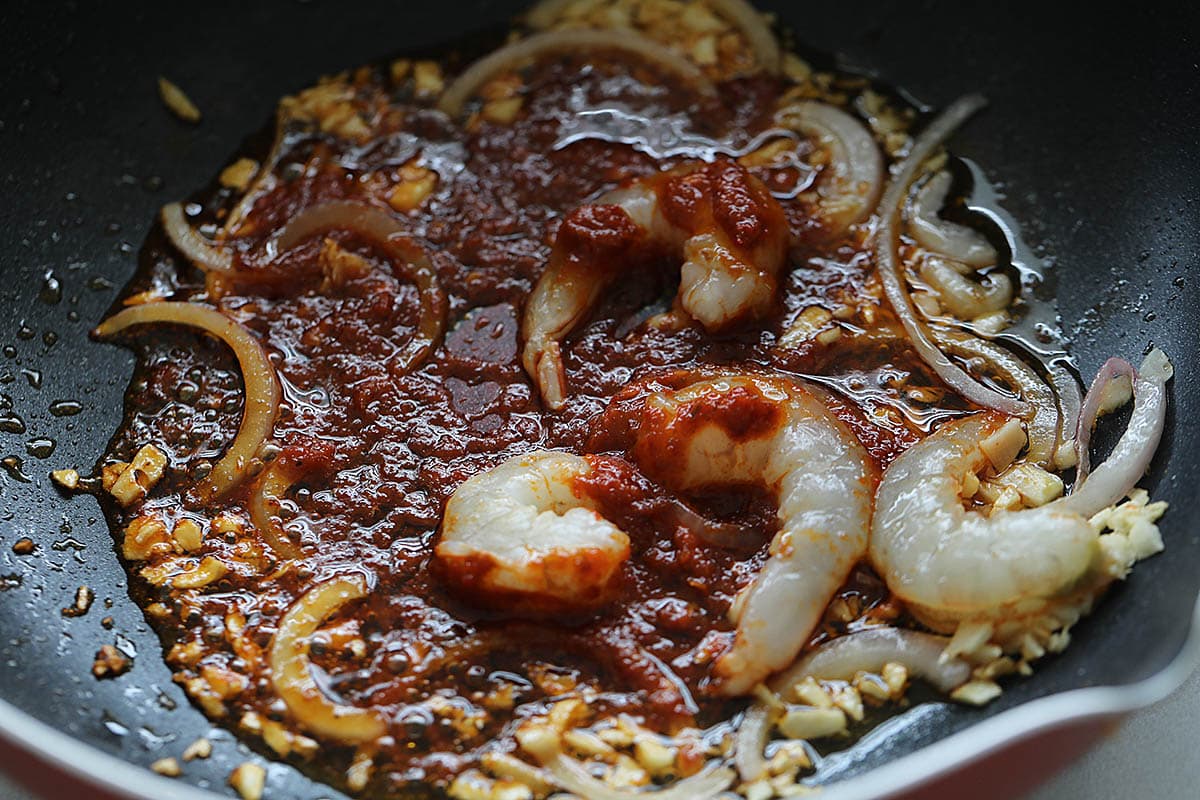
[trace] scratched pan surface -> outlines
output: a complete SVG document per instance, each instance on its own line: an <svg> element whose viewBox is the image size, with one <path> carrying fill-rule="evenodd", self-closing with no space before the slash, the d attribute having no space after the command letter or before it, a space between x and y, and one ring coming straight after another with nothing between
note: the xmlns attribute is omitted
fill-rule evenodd
<svg viewBox="0 0 1200 800"><path fill-rule="evenodd" d="M228 794L224 776L250 755L227 734L216 733L213 759L188 763L185 776L172 783L123 769L177 753L212 727L171 682L158 642L133 602L95 499L60 495L47 479L50 468L93 465L118 422L132 355L87 339L135 264L156 209L203 186L249 134L265 126L277 98L331 71L493 28L519 9L521 3L423 3L55 4L7 2L0 12L0 418L0 456L19 456L0 472L0 740L6 769L20 766L11 741L145 796L192 796L189 785ZM896 737L875 737L822 766L822 780L867 774L967 728L1012 734L1058 713L1083 713L1076 705L1030 702L1081 687L1130 687L1163 671L1185 647L1200 581L1198 426L1200 357L1200 108L1196 11L1078 15L1063 4L988 5L980 10L949 3L772 4L806 50L838 54L843 66L881 76L932 107L972 90L987 94L992 106L954 140L953 151L973 159L1007 193L1003 203L1037 253L1052 260L1064 324L1083 374L1091 374L1110 353L1136 359L1151 340L1171 354L1177 369L1167 433L1146 485L1173 506L1162 525L1167 552L1141 565L1077 630L1073 646L982 711L931 703L908 712ZM191 128L168 115L155 96L156 75L166 73L188 89L205 114L203 124ZM270 769L271 796L307 799L339 795L283 765ZM93 653L105 643L136 653L134 668L122 678L98 683L89 673ZM88 615L66 619L60 611L84 583L98 598ZM952 769L970 757L973 732L946 756L920 769ZM1107 696L1110 710L1137 704L1148 695L1130 688ZM18 556L11 545L24 536L37 543L34 555ZM31 717L88 746L82 750L30 721ZM65 407L58 400L80 403L79 414L58 416ZM1072 694L1085 706L1100 693Z"/></svg>

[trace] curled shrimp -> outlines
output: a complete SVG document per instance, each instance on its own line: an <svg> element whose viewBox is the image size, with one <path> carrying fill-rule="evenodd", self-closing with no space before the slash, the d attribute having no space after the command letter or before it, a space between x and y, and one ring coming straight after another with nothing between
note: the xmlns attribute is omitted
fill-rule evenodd
<svg viewBox="0 0 1200 800"><path fill-rule="evenodd" d="M711 164L694 164L635 182L570 212L560 226L547 268L532 291L523 316L523 362L549 408L562 408L568 390L560 343L595 306L604 290L630 268L656 258L682 256L681 279L676 303L683 312L710 332L724 331L746 320L762 318L773 306L789 242L789 230L781 208L764 185L736 162L724 160Z"/></svg>
<svg viewBox="0 0 1200 800"><path fill-rule="evenodd" d="M1149 354L1135 383L1135 407L1127 429L1108 460L1069 495L1035 508L995 511L989 516L965 505L963 488L990 462L987 443L993 434L1014 428L1012 421L1000 414L983 413L949 423L898 457L885 471L877 491L869 557L889 587L923 623L946 633L968 620L1019 626L1065 609L1083 607L1115 577L1105 564L1099 532L1088 519L1127 495L1144 472L1161 436L1166 404L1165 384L1172 370L1161 350ZM1009 448L1014 456L1022 442Z"/></svg>
<svg viewBox="0 0 1200 800"><path fill-rule="evenodd" d="M771 673L789 665L801 651L833 595L866 550L873 479L866 452L851 432L832 414L821 399L796 382L778 378L740 374L703 380L675 390L648 395L634 446L634 458L645 472L673 490L690 490L730 483L760 483L777 494L780 528L771 542L767 561L750 585L739 594L729 612L737 628L733 645L715 663L713 673L722 694L745 694Z"/></svg>
<svg viewBox="0 0 1200 800"><path fill-rule="evenodd" d="M575 481L591 473L591 463L584 457L553 451L536 451L510 459L489 470L472 476L455 490L447 503L435 556L442 576L463 593L497 607L510 607L520 612L547 613L593 609L608 601L630 552L628 536L596 511L592 499L575 488Z"/></svg>

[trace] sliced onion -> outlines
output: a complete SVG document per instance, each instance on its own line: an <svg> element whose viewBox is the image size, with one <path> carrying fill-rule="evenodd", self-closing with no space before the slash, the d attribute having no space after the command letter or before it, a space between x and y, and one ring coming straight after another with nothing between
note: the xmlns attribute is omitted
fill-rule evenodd
<svg viewBox="0 0 1200 800"><path fill-rule="evenodd" d="M165 232L173 245L197 268L204 272L230 273L233 268L232 254L212 243L191 227L186 220L182 205L177 202L166 204L161 210L160 216Z"/></svg>
<svg viewBox="0 0 1200 800"><path fill-rule="evenodd" d="M712 10L730 22L742 33L755 56L756 63L767 73L776 74L780 71L782 61L778 41L766 20L760 12L744 0L708 0L707 4ZM533 28L547 29L562 19L562 12L578 0L542 0L525 15L526 22Z"/></svg>
<svg viewBox="0 0 1200 800"><path fill-rule="evenodd" d="M97 337L109 337L129 327L149 323L171 323L196 327L222 340L233 350L242 373L246 398L239 431L231 445L209 474L190 493L201 502L209 502L228 494L246 478L252 461L267 438L271 435L278 414L281 390L275 369L261 345L247 329L215 309L187 302L156 302L126 308L104 321L94 332Z"/></svg>
<svg viewBox="0 0 1200 800"><path fill-rule="evenodd" d="M1078 383L1073 374L1062 364L1052 363L1047 366L1049 383L1053 388L1060 410L1059 446L1054 462L1057 469L1066 469L1078 464L1077 426L1081 417L1082 397Z"/></svg>
<svg viewBox="0 0 1200 800"><path fill-rule="evenodd" d="M910 186L921 166L955 129L986 103L980 95L968 95L955 102L929 124L915 140L909 155L902 163L885 191L879 206L881 224L875 239L875 256L884 290L917 353L938 375L946 385L977 405L1024 417L1030 411L1026 403L996 392L980 383L951 361L933 342L924 326L918 319L909 294L898 250L901 211Z"/></svg>
<svg viewBox="0 0 1200 800"><path fill-rule="evenodd" d="M723 767L711 768L662 788L647 790L614 788L593 777L579 761L558 751L543 763L560 786L570 792L588 800L631 800L635 798L653 797L657 800L710 800L719 796L735 779L734 771Z"/></svg>
<svg viewBox="0 0 1200 800"><path fill-rule="evenodd" d="M938 345L944 350L966 358L978 358L984 360L995 374L1013 387L1032 411L1026 418L1029 442L1027 454L1028 460L1045 467L1053 468L1061 440L1062 420L1054 392L1031 367L1006 348L989 341L963 333L932 329L931 333Z"/></svg>
<svg viewBox="0 0 1200 800"><path fill-rule="evenodd" d="M919 271L921 276L936 292L942 305L956 318L962 320L972 320L985 314L1004 310L1011 304L1014 293L1014 288L1011 279L1002 272L993 272L983 276L978 280L970 277L971 267L960 262L935 255L925 256Z"/></svg>
<svg viewBox="0 0 1200 800"><path fill-rule="evenodd" d="M803 101L785 107L776 114L776 123L819 139L821 145L829 150L833 167L833 192L823 198L830 210L826 215L832 223L831 233L839 234L852 224L863 221L875 210L883 185L883 159L879 148L867 127L859 120L848 113L831 105L814 101Z"/></svg>
<svg viewBox="0 0 1200 800"><path fill-rule="evenodd" d="M708 4L718 15L723 16L731 22L742 32L754 53L758 64L769 74L778 74L782 66L781 52L777 38L761 12L744 0L708 0Z"/></svg>
<svg viewBox="0 0 1200 800"><path fill-rule="evenodd" d="M749 783L761 778L766 768L765 749L770 736L771 718L771 709L762 702L756 702L747 709L735 735L734 763L742 780Z"/></svg>
<svg viewBox="0 0 1200 800"><path fill-rule="evenodd" d="M286 612L273 639L269 656L273 686L296 720L305 728L324 737L347 743L356 744L374 741L386 732L386 725L378 713L372 710L335 703L325 696L311 674L311 662L308 655L308 639L326 619L348 603L367 595L367 581L362 575L355 575L336 578L312 588Z"/></svg>
<svg viewBox="0 0 1200 800"><path fill-rule="evenodd" d="M297 559L303 556L303 550L289 538L278 519L280 508L280 500L298 477L293 471L288 469L277 460L263 471L248 499L247 505L252 523L278 556L285 559Z"/></svg>
<svg viewBox="0 0 1200 800"><path fill-rule="evenodd" d="M1136 369L1126 360L1114 357L1107 360L1102 366L1095 377L1085 397L1078 420L1076 432L1077 468L1076 481L1080 483L1090 474L1090 438L1104 407L1106 396L1110 394L1109 388L1116 380L1123 378L1128 381L1130 391L1137 374Z"/></svg>
<svg viewBox="0 0 1200 800"><path fill-rule="evenodd" d="M1147 355L1140 368L1131 374L1134 400L1134 407L1125 431L1107 459L1084 479L1077 482L1071 495L1055 502L1085 516L1090 516L1124 498L1146 471L1158 446L1164 427L1167 401L1166 384L1173 374L1173 367L1163 352L1156 347ZM1121 375L1130 374L1129 364L1114 359L1105 364L1085 399L1077 435L1082 449L1087 447L1091 427L1107 383Z"/></svg>
<svg viewBox="0 0 1200 800"><path fill-rule="evenodd" d="M270 253L287 250L317 233L331 229L342 229L352 231L368 239L386 251L392 260L392 266L416 285L420 295L421 311L417 332L398 358L398 367L402 370L412 369L427 356L442 338L448 300L441 288L434 268L423 249L409 238L400 222L382 209L341 199L307 208L289 222L267 246Z"/></svg>
<svg viewBox="0 0 1200 800"><path fill-rule="evenodd" d="M997 253L988 240L972 228L943 219L939 214L945 203L952 181L950 171L942 170L933 175L917 191L910 205L909 230L918 243L929 251L977 268L993 265L997 260Z"/></svg>
<svg viewBox="0 0 1200 800"><path fill-rule="evenodd" d="M725 549L734 549L745 548L748 543L762 542L762 536L752 527L730 522L716 522L695 511L685 502L676 498L670 506L669 514L673 523L685 529L708 544Z"/></svg>
<svg viewBox="0 0 1200 800"><path fill-rule="evenodd" d="M879 627L850 634L828 641L771 680L771 688L780 694L809 677L824 680L852 680L858 672L879 673L885 664L892 662L904 665L910 674L924 679L943 692L948 692L970 679L971 665L956 657L942 658L949 638L906 629Z"/></svg>
<svg viewBox="0 0 1200 800"><path fill-rule="evenodd" d="M538 33L501 48L473 63L446 88L439 101L439 108L453 118L461 114L467 102L479 88L496 75L515 69L551 53L603 49L616 50L632 54L675 73L705 94L714 95L716 90L696 65L659 43L632 30L564 29Z"/></svg>
<svg viewBox="0 0 1200 800"><path fill-rule="evenodd" d="M252 181L225 221L223 228L225 235L235 234L246 216L250 213L257 198L262 195L283 155L285 136L285 125L287 121L281 107L276 117L274 138L267 156L261 163Z"/></svg>

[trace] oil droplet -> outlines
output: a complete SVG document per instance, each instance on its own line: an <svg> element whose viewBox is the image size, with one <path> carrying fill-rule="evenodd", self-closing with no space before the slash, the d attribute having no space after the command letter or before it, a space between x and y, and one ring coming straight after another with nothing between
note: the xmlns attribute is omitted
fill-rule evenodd
<svg viewBox="0 0 1200 800"><path fill-rule="evenodd" d="M47 348L52 347L58 342L58 334L53 331L47 331L43 333L42 340L44 344Z"/></svg>
<svg viewBox="0 0 1200 800"><path fill-rule="evenodd" d="M27 380L30 386L35 389L40 389L42 385L43 375L40 370L32 369L22 369L21 373Z"/></svg>
<svg viewBox="0 0 1200 800"><path fill-rule="evenodd" d="M49 406L49 410L52 415L58 417L74 416L82 411L82 404L76 401L66 400L60 400L53 403Z"/></svg>
<svg viewBox="0 0 1200 800"><path fill-rule="evenodd" d="M114 735L120 737L127 736L130 732L129 728L118 721L108 711L104 711L102 718L102 723L107 730Z"/></svg>
<svg viewBox="0 0 1200 800"><path fill-rule="evenodd" d="M27 340L32 339L35 335L37 333L22 320L17 332L17 337L22 340Z"/></svg>
<svg viewBox="0 0 1200 800"><path fill-rule="evenodd" d="M23 420L17 414L5 414L0 416L0 430L7 433L22 434L26 432L26 426Z"/></svg>
<svg viewBox="0 0 1200 800"><path fill-rule="evenodd" d="M38 296L41 301L49 305L55 305L62 301L62 290L61 283L52 271L47 271L44 276L42 286Z"/></svg>
<svg viewBox="0 0 1200 800"><path fill-rule="evenodd" d="M37 438L31 440L26 443L26 450L29 455L42 459L47 458L52 455L55 449L56 443L53 439L47 438Z"/></svg>
<svg viewBox="0 0 1200 800"><path fill-rule="evenodd" d="M0 460L0 464L13 479L23 483L32 483L32 479L22 471L23 465L23 461L19 456L11 455Z"/></svg>
<svg viewBox="0 0 1200 800"><path fill-rule="evenodd" d="M11 345L5 345L3 348L3 353L7 358L14 359L17 355L17 351L15 346Z"/></svg>
<svg viewBox="0 0 1200 800"><path fill-rule="evenodd" d="M102 276L94 276L87 281L88 288L94 291L105 291L113 288L114 284L109 280Z"/></svg>

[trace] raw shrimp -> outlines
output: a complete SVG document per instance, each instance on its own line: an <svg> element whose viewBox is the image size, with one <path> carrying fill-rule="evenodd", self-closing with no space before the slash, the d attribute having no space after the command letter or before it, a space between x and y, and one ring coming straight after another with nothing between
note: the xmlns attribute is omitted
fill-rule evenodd
<svg viewBox="0 0 1200 800"><path fill-rule="evenodd" d="M536 451L510 459L487 471L472 476L455 490L446 505L441 538L434 552L443 576L467 595L483 597L524 612L578 611L594 608L607 602L630 552L628 536L598 513L589 497L575 490L575 481L593 470L587 458L560 452Z"/></svg>
<svg viewBox="0 0 1200 800"><path fill-rule="evenodd" d="M597 202L574 209L562 222L549 262L526 304L523 328L523 364L539 388L546 405L558 409L564 404L567 388L560 341L586 317L607 287L629 268L657 259L683 256L677 302L680 309L710 332L720 332L746 320L762 318L775 302L779 273L784 266L790 235L783 211L764 185L737 163L724 160L711 164L695 164L645 179L602 196Z"/></svg>
<svg viewBox="0 0 1200 800"><path fill-rule="evenodd" d="M734 644L713 666L720 691L728 695L745 694L772 672L788 665L802 649L833 595L866 550L873 479L866 452L851 432L829 411L823 401L799 383L785 379L741 374L703 380L677 390L656 393L648 396L634 447L634 458L645 472L671 489L681 491L732 483L761 483L777 494L780 529L770 544L769 557L758 576L734 601L729 614L737 627Z"/></svg>
<svg viewBox="0 0 1200 800"><path fill-rule="evenodd" d="M949 423L896 459L887 469L877 490L870 545L870 559L889 587L924 622L937 630L953 631L961 621L1008 622L1039 617L1065 605L1076 606L1092 597L1113 578L1104 564L1099 532L1089 522L1089 517L1125 497L1144 472L1161 436L1166 403L1165 385L1172 368L1160 350L1148 355L1135 382L1135 406L1129 425L1110 458L1069 495L1039 507L1011 511L995 510L990 517L964 506L964 487L990 461L981 442L1010 422L1003 414L983 413Z"/></svg>

